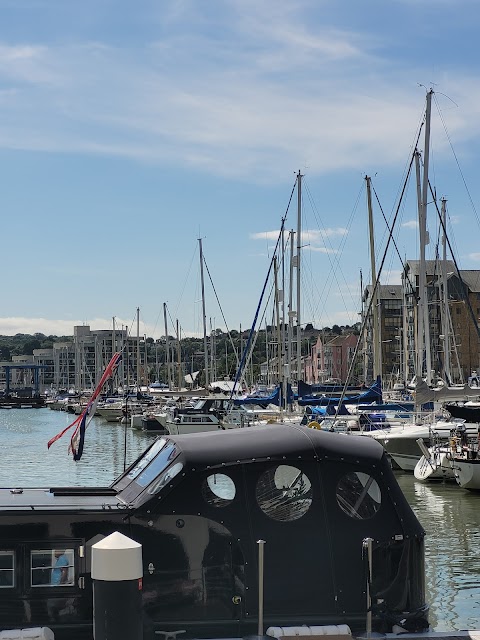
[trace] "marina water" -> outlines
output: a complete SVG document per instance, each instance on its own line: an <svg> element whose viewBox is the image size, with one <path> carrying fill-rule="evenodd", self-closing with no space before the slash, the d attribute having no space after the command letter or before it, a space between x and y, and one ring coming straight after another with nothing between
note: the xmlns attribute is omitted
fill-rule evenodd
<svg viewBox="0 0 480 640"><path fill-rule="evenodd" d="M47 449L47 441L72 422L76 416L47 409L1 409L0 414L0 487L107 486L155 439L155 435L132 429L123 425L94 418L87 431L84 454L77 464L67 452L71 431ZM398 473L397 480L427 533L426 542L426 577L427 599L431 606L430 622L434 631L449 631L480 628L480 496L461 489L454 484L440 483L426 485L415 481L413 474Z"/></svg>

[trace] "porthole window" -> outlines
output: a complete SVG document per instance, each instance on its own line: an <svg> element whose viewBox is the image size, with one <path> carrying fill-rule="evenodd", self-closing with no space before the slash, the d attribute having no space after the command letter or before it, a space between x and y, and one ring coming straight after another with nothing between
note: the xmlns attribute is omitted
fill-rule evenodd
<svg viewBox="0 0 480 640"><path fill-rule="evenodd" d="M5 588L14 587L15 556L13 551L0 551L0 588Z"/></svg>
<svg viewBox="0 0 480 640"><path fill-rule="evenodd" d="M342 477L338 483L336 494L337 502L344 513L355 519L366 519L371 518L379 511L381 504L381 493L379 485L373 477L363 472L352 472Z"/></svg>
<svg viewBox="0 0 480 640"><path fill-rule="evenodd" d="M275 520L283 522L295 521L305 515L312 503L312 489L310 480L300 469L287 465L280 465L264 472L257 481L256 490L256 499L259 507L266 515Z"/></svg>
<svg viewBox="0 0 480 640"><path fill-rule="evenodd" d="M234 500L236 493L236 489L234 481L228 476L225 474L219 473L215 473L208 476L204 481L202 485L202 494L205 501L210 505L216 507L223 507L228 505Z"/></svg>

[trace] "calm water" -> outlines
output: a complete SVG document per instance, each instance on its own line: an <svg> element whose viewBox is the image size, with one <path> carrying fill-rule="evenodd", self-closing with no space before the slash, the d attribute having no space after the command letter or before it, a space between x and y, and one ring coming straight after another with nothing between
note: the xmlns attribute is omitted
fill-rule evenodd
<svg viewBox="0 0 480 640"><path fill-rule="evenodd" d="M0 409L0 487L107 485L148 446L155 436L98 419L93 419L87 431L84 455L79 463L75 463L67 452L69 441L68 433L47 451L47 441L73 420L73 415L46 409L24 409L6 410ZM444 631L480 628L480 496L462 490L453 484L438 484L424 485L415 481L412 475L399 473L396 478L426 531L426 570L427 594L431 609L430 620L433 630Z"/></svg>
<svg viewBox="0 0 480 640"><path fill-rule="evenodd" d="M84 451L81 461L75 463L68 450L72 429L47 450L47 443L50 439L73 421L77 417L69 413L43 409L0 409L0 487L25 486L107 486L123 471L125 458L127 466L138 457L155 438L155 434L149 434L114 423L109 423L99 418L93 418L87 430Z"/></svg>

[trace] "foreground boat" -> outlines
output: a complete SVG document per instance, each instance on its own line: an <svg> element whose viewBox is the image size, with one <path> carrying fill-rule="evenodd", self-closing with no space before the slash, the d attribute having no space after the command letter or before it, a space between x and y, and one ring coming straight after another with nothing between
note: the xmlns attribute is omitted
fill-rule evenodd
<svg viewBox="0 0 480 640"><path fill-rule="evenodd" d="M230 638L256 633L259 615L257 541L265 540L264 626L348 624L353 631L365 629L365 558L361 555L365 538L373 538L373 629L390 631L395 623L412 632L428 627L424 585L424 532L398 486L382 445L366 438L319 431L300 426L271 425L261 427L160 438L109 487L0 489L0 543L2 603L0 610L0 629L45 625L54 631L56 640L92 638L91 546L116 530L143 544L143 612L146 638L155 638L155 632L185 632L182 638ZM57 560L64 556L60 581Z"/></svg>

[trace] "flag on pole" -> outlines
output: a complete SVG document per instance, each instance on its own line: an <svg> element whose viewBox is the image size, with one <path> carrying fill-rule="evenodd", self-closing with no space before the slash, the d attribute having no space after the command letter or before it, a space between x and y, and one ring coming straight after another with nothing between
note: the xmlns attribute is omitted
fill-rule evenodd
<svg viewBox="0 0 480 640"><path fill-rule="evenodd" d="M117 351L113 356L106 368L84 411L67 427L47 442L48 449L55 442L61 438L71 428L75 427L70 443L69 450L73 455L75 461L80 460L83 452L85 433L86 429L95 413L102 389L105 384L114 374L122 359L122 354Z"/></svg>

